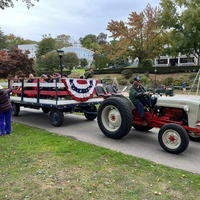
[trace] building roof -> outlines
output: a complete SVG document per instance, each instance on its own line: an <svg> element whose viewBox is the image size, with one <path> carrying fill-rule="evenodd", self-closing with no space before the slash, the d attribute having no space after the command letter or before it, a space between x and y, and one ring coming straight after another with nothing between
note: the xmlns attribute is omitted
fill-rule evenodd
<svg viewBox="0 0 200 200"><path fill-rule="evenodd" d="M39 46L36 44L24 44L22 45L18 45L18 48L21 49L29 49L34 47L37 48Z"/></svg>
<svg viewBox="0 0 200 200"><path fill-rule="evenodd" d="M94 52L86 48L79 46L72 46L68 47L63 47L61 50L65 51L63 52L73 50L78 50L87 51L89 53L94 54Z"/></svg>

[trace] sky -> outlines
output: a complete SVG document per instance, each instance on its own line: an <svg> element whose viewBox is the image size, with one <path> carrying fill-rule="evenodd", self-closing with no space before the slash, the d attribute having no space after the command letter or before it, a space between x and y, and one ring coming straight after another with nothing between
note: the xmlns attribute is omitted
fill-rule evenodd
<svg viewBox="0 0 200 200"><path fill-rule="evenodd" d="M39 0L39 2L36 2L34 7L27 9L25 4L20 2L20 1L16 2L14 8L7 8L4 10L0 10L0 27L4 34L9 34L11 33L17 36L23 37L25 39L29 39L39 41L42 39L42 35L47 34L51 34L52 37L55 37L60 34L64 34L69 35L76 41L81 37L83 37L88 34L94 34L98 35L101 31L102 32L109 34L106 30L107 24L112 20L126 20L129 14L134 11L141 12L146 6L149 2L154 7L159 5L159 0Z"/></svg>

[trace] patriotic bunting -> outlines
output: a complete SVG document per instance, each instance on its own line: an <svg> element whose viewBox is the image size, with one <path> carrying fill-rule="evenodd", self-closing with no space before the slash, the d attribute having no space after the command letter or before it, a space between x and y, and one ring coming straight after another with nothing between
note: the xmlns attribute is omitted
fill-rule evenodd
<svg viewBox="0 0 200 200"><path fill-rule="evenodd" d="M68 78L66 79L62 79L62 81L67 89L71 97L77 101L82 102L86 101L91 98L92 98L95 92L95 88L97 83L96 80L86 79L72 79Z"/></svg>

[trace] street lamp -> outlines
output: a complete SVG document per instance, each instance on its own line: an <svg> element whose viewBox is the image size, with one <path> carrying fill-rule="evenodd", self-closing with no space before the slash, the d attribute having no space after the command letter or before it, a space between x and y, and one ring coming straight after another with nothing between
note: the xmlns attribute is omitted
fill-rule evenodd
<svg viewBox="0 0 200 200"><path fill-rule="evenodd" d="M63 71L62 58L64 54L64 51L60 49L58 49L57 52L59 56L60 61L59 59L60 62L60 66L61 78L62 78Z"/></svg>
<svg viewBox="0 0 200 200"><path fill-rule="evenodd" d="M154 86L156 90L156 84L157 86L156 80L156 76L157 70L155 66L154 73L155 77Z"/></svg>

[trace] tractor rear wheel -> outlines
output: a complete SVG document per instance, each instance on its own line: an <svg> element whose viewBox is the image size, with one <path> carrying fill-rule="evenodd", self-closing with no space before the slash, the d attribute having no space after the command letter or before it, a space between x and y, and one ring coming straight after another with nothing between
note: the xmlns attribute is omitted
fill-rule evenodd
<svg viewBox="0 0 200 200"><path fill-rule="evenodd" d="M161 128L158 135L158 139L161 146L164 150L170 153L177 154L178 154L186 150L189 144L189 137L185 129L179 125L177 124L170 123L163 126Z"/></svg>
<svg viewBox="0 0 200 200"><path fill-rule="evenodd" d="M126 99L118 97L111 97L106 99L105 99L100 106L98 110L98 113L97 118L99 127L103 133L105 135L110 138L117 139L119 139L127 135L131 129L133 117L132 119L132 111Z"/></svg>

